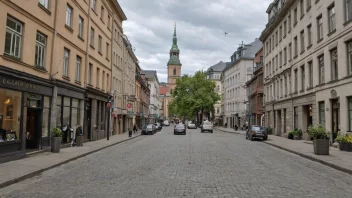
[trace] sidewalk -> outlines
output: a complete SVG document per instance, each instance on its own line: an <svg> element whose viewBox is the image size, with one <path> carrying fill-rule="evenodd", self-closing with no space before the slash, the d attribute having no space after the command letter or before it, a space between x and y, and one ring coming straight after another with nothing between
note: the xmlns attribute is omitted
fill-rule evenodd
<svg viewBox="0 0 352 198"><path fill-rule="evenodd" d="M123 133L125 134L111 136L109 141L105 139L100 140L91 142L84 143L82 147L74 147L62 148L59 153L44 152L39 154L18 160L12 161L6 163L0 164L0 188L1 188L31 177L40 173L46 170L59 166L63 164L77 159L101 150L108 147L133 139L140 136L140 130L130 138L128 137L128 133Z"/></svg>
<svg viewBox="0 0 352 198"><path fill-rule="evenodd" d="M314 155L313 145L311 141L299 140L290 140L286 138L281 137L272 135L269 135L268 140L263 142L263 143L279 148L298 155L305 158L318 162L336 169L347 173L352 174L352 153L341 151L338 148L330 147L329 155ZM234 131L234 129L229 128L217 127L218 130L225 132L234 133L238 134L245 135L245 131Z"/></svg>

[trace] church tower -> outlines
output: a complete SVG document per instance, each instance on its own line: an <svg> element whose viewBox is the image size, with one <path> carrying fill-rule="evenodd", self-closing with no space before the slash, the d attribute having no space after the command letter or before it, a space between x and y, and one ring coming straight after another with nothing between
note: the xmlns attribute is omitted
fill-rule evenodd
<svg viewBox="0 0 352 198"><path fill-rule="evenodd" d="M174 89L176 86L176 79L181 77L181 69L182 65L179 58L180 51L177 44L176 27L176 21L175 24L173 37L173 41L172 46L170 50L170 58L167 65L168 67L168 86L170 89Z"/></svg>

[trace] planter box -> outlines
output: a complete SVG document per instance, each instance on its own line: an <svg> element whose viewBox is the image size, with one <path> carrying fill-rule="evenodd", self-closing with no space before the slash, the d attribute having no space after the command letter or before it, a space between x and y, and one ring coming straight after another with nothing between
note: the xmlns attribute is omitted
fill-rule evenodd
<svg viewBox="0 0 352 198"><path fill-rule="evenodd" d="M339 143L339 150L344 151L352 152L352 143Z"/></svg>
<svg viewBox="0 0 352 198"><path fill-rule="evenodd" d="M294 136L293 139L296 140L301 140L302 139L301 136Z"/></svg>
<svg viewBox="0 0 352 198"><path fill-rule="evenodd" d="M314 139L313 141L314 149L314 153L317 155L329 155L329 149L330 145L329 143L329 139Z"/></svg>
<svg viewBox="0 0 352 198"><path fill-rule="evenodd" d="M51 140L51 152L55 153L59 153L60 151L62 138L60 137L52 137Z"/></svg>

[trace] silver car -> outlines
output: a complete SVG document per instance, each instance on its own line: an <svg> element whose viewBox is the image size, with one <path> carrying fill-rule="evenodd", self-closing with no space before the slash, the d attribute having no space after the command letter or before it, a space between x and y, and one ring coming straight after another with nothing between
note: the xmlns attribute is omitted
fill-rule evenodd
<svg viewBox="0 0 352 198"><path fill-rule="evenodd" d="M190 129L197 129L197 128L196 124L191 121L188 123L188 124L187 128Z"/></svg>
<svg viewBox="0 0 352 198"><path fill-rule="evenodd" d="M212 122L208 121L204 121L201 127L201 132L203 133L205 131L210 131L208 132L213 133L213 126Z"/></svg>

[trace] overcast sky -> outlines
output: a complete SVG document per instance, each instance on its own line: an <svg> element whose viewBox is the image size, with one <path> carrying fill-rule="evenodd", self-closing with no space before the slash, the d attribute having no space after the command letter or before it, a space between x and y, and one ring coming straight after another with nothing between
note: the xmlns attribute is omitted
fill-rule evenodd
<svg viewBox="0 0 352 198"><path fill-rule="evenodd" d="M118 0L128 19L123 24L124 33L128 36L134 48L142 69L157 70L159 82L167 82L167 64L169 57L169 52L172 42L174 24L175 20L177 24L177 30L178 44L180 51L180 58L182 65L182 74L194 74L195 71L205 69L221 61L229 62L231 54L235 51L241 42L248 43L259 37L267 22L266 9L273 0ZM223 32L228 32L227 37Z"/></svg>

